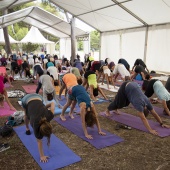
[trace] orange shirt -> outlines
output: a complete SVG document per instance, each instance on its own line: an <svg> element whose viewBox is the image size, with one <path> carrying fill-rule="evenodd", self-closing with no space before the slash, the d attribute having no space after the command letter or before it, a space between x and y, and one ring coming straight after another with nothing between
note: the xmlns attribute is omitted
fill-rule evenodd
<svg viewBox="0 0 170 170"><path fill-rule="evenodd" d="M68 73L63 76L63 80L66 85L67 89L71 88L70 87L78 85L76 76L75 75L71 73Z"/></svg>

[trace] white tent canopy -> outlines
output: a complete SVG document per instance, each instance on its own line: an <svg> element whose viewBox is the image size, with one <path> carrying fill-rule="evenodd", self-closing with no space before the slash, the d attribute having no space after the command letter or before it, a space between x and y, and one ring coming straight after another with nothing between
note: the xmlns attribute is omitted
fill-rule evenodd
<svg viewBox="0 0 170 170"><path fill-rule="evenodd" d="M1 0L0 3L0 11L2 9L9 8L14 6L21 5L21 4L33 1L35 0Z"/></svg>
<svg viewBox="0 0 170 170"><path fill-rule="evenodd" d="M170 58L170 0L87 0L83 0L79 1L75 0L49 0L58 6L71 14L101 32L101 41L100 58L103 59L107 57L111 58L116 64L119 58L125 58L129 63L131 67L132 67L136 59L139 58L143 59L150 70L165 72L170 72L170 66L169 68Z"/></svg>
<svg viewBox="0 0 170 170"><path fill-rule="evenodd" d="M32 26L28 33L27 34L20 42L23 43L27 43L29 42L37 44L50 44L54 43L54 42L47 40L41 33L38 29L38 28Z"/></svg>
<svg viewBox="0 0 170 170"><path fill-rule="evenodd" d="M49 0L52 2L66 11L67 11L73 15L101 32L124 29L129 28L140 27L148 25L160 24L165 23L170 23L170 1L168 0L89 0L83 0L79 1L75 0Z"/></svg>
<svg viewBox="0 0 170 170"><path fill-rule="evenodd" d="M38 7L30 7L25 9L17 11L13 13L5 15L0 17L0 27L4 27L15 23L18 22L22 21L38 28L57 37L62 38L70 37L71 33L71 27L69 23L48 12ZM78 28L75 28L75 36L86 34L86 32Z"/></svg>
<svg viewBox="0 0 170 170"><path fill-rule="evenodd" d="M4 33L3 34L3 29L0 29L0 44L5 44ZM19 42L15 40L9 35L9 39L10 43L19 43Z"/></svg>

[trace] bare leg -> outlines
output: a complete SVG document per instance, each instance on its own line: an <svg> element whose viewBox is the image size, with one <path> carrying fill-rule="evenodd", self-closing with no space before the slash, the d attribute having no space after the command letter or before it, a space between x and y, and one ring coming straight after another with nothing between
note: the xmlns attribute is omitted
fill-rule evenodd
<svg viewBox="0 0 170 170"><path fill-rule="evenodd" d="M65 112L67 108L71 105L72 102L73 101L68 98L67 99L67 102L64 106L62 110L62 114L61 112L60 117L62 121L66 121L66 119L64 115Z"/></svg>
<svg viewBox="0 0 170 170"><path fill-rule="evenodd" d="M73 112L74 109L77 102L78 101L74 100L72 102L71 108L69 114L69 116L72 118L70 119L74 119Z"/></svg>
<svg viewBox="0 0 170 170"><path fill-rule="evenodd" d="M29 127L29 120L27 116L25 115L24 119L26 128L26 131L30 130Z"/></svg>

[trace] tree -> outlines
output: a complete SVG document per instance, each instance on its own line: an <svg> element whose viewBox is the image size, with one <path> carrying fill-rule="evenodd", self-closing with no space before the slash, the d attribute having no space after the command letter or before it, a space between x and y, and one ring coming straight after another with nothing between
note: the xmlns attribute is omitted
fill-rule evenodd
<svg viewBox="0 0 170 170"><path fill-rule="evenodd" d="M30 42L26 44L23 44L22 48L24 52L25 51L27 53L33 52L40 46L37 44L33 44Z"/></svg>
<svg viewBox="0 0 170 170"><path fill-rule="evenodd" d="M93 31L90 33L91 41L90 39L91 43L91 49L99 50L100 38L100 33L97 31Z"/></svg>
<svg viewBox="0 0 170 170"><path fill-rule="evenodd" d="M77 47L79 51L83 50L83 41L78 41L77 43Z"/></svg>

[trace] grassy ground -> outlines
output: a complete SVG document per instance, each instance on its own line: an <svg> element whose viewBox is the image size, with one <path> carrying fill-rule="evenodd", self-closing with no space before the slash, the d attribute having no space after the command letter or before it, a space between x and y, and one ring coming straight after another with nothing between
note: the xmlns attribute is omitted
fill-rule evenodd
<svg viewBox="0 0 170 170"><path fill-rule="evenodd" d="M63 168L65 170L91 170L93 169L102 170L104 169L109 170L170 170L170 137L162 138L135 129L129 130L123 129L115 130L116 122L109 120L106 118L99 116L100 123L102 128L123 138L124 142L99 150L95 149L92 145L84 141L69 131L58 124L54 121L52 121L53 129L53 133L58 137L71 149L78 155L83 159L79 162ZM10 137L0 138L0 142L8 142L11 147L9 150L0 153L0 169L7 170L39 170L40 168L29 153L15 133L13 133ZM103 103L101 104L97 104L96 108L99 113L103 111L108 107L108 103ZM16 81L12 84L15 86L11 89L22 89L21 85L26 84L22 81ZM121 111L136 115L136 112L133 108L129 107ZM12 103L16 109L21 110L21 108L18 104L16 98L10 99ZM0 126L3 125L7 118L2 116L0 119ZM162 119L170 125L170 119ZM105 91L106 94L114 94L111 92ZM152 115L149 115L148 119L153 119Z"/></svg>

